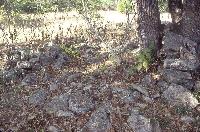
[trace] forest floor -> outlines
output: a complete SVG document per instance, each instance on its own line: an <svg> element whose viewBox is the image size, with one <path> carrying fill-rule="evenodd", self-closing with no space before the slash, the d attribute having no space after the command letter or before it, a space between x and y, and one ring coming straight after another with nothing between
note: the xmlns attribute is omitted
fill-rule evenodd
<svg viewBox="0 0 200 132"><path fill-rule="evenodd" d="M119 34L112 40L105 42L97 43L93 40L79 43L79 39L67 37L63 34L61 39L55 40L51 42L38 41L37 43L28 43L20 45L11 44L8 49L2 44L0 56L2 61L2 74L6 75L4 79L0 78L0 82L4 82L0 86L0 131L22 131L20 132L36 131L40 132L47 131L64 131L69 132L84 131L95 131L124 132L137 130L144 131L158 131L169 132L173 131L182 132L198 132L200 129L198 119L199 115L194 109L190 110L173 107L167 103L165 99L161 98L160 88L156 85L160 77L157 67L162 66L162 60L158 60L152 65L148 71L139 72L135 70L135 57L133 51L137 52L137 48L133 47L129 49L126 47L121 47L120 39L126 42ZM68 30L66 25L76 24L74 22L63 24L65 19L58 15L52 15L62 22L52 21L51 15L48 14L45 21L49 23L54 22L53 27L49 28L46 22L46 29L54 30L56 25L59 31L59 25L63 25L62 31ZM114 11L112 15L105 12L105 19L111 21L114 19L119 23L126 20L124 16L120 16ZM6 56L13 59L5 61ZM65 46L63 47L57 42L62 42ZM107 38L111 38L108 34ZM16 56L20 53L20 57ZM42 29L38 28L39 32ZM138 121L135 124L134 120Z"/></svg>

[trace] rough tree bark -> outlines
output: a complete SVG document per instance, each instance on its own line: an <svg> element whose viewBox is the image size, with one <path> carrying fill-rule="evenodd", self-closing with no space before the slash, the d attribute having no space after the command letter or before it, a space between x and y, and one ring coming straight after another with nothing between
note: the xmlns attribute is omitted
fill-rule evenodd
<svg viewBox="0 0 200 132"><path fill-rule="evenodd" d="M160 33L159 31L160 25L160 15L158 5L158 1L156 0L137 0L133 1L137 3L135 3L135 11L137 15L136 17L138 36L140 46L143 50L143 48L147 48L151 45L149 44L155 44L156 49L157 48L160 46L158 45Z"/></svg>
<svg viewBox="0 0 200 132"><path fill-rule="evenodd" d="M192 40L198 43L200 43L200 0L183 0L183 13L181 23L181 32L183 36L187 37Z"/></svg>

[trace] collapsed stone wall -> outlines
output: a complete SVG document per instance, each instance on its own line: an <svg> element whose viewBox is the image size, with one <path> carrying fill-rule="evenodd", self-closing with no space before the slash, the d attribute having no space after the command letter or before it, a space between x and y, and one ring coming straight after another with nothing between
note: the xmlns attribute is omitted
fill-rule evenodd
<svg viewBox="0 0 200 132"><path fill-rule="evenodd" d="M165 57L162 68L160 70L161 75L161 79L158 83L159 88L160 87L163 97L171 103L172 105L189 107L190 108L194 108L198 106L199 104L197 99L193 96L192 92L195 91L199 91L200 89L198 85L198 81L195 80L192 73L195 73L198 68L199 68L200 64L197 51L198 45L196 42L192 41L189 39L175 33L169 31L165 33L163 40L163 47L161 51L161 54L165 56Z"/></svg>

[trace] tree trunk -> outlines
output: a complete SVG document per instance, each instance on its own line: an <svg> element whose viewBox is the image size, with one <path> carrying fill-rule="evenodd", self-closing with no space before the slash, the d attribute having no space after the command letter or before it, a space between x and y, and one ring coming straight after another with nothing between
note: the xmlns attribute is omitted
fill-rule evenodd
<svg viewBox="0 0 200 132"><path fill-rule="evenodd" d="M181 32L183 36L187 37L192 40L198 43L200 43L200 0L184 0L183 3L183 14L181 22Z"/></svg>
<svg viewBox="0 0 200 132"><path fill-rule="evenodd" d="M135 11L137 15L136 17L138 37L137 35L141 49L146 48L147 48L152 45L154 45L157 49L159 40L160 32L159 34L160 22L160 15L158 5L158 1L156 0L135 0L136 4L135 5Z"/></svg>

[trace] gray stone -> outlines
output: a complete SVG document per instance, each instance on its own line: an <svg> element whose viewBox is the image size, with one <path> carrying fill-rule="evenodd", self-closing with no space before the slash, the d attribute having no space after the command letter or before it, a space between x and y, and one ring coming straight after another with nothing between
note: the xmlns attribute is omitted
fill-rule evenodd
<svg viewBox="0 0 200 132"><path fill-rule="evenodd" d="M197 52L196 52L198 44L196 42L192 41L187 38L185 38L182 36L172 32L167 32L164 37L163 40L164 46L163 44L163 49L162 49L164 53L168 56L168 55L172 57L174 53L174 56L176 56L176 54L182 52L181 50L188 51L186 52L190 54L190 58L192 55L193 57L197 55ZM188 57L187 59L189 59Z"/></svg>
<svg viewBox="0 0 200 132"><path fill-rule="evenodd" d="M170 85L166 82L161 80L162 81L158 81L157 85L159 88L161 93L165 91L169 86Z"/></svg>
<svg viewBox="0 0 200 132"><path fill-rule="evenodd" d="M47 128L48 132L60 132L59 129L54 126L50 126Z"/></svg>
<svg viewBox="0 0 200 132"><path fill-rule="evenodd" d="M141 94L137 92L139 91L134 91L130 89L120 88L112 88L112 92L113 96L119 98L120 100L121 101L125 103L130 103L137 99L140 95Z"/></svg>
<svg viewBox="0 0 200 132"><path fill-rule="evenodd" d="M152 131L153 132L162 132L160 125L160 124L157 120L153 119L151 119Z"/></svg>
<svg viewBox="0 0 200 132"><path fill-rule="evenodd" d="M47 95L46 91L42 90L39 90L37 91L30 96L29 99L29 104L37 106L35 105L42 105L44 103L47 96Z"/></svg>
<svg viewBox="0 0 200 132"><path fill-rule="evenodd" d="M164 69L162 73L162 76L165 81L169 83L175 83L181 85L182 85L187 88L191 90L193 89L195 84L194 83L193 79L190 73L181 71L174 70L168 69Z"/></svg>
<svg viewBox="0 0 200 132"><path fill-rule="evenodd" d="M186 60L186 59L190 60L194 60L198 59L197 54L198 53L194 54L193 54L185 48L181 47L180 50L180 59L182 59Z"/></svg>
<svg viewBox="0 0 200 132"><path fill-rule="evenodd" d="M39 61L42 66L50 65L53 61L54 60L45 54L41 54L39 58Z"/></svg>
<svg viewBox="0 0 200 132"><path fill-rule="evenodd" d="M82 114L89 111L93 109L95 105L92 98L91 99L90 95L86 94L78 93L79 92L75 93L71 95L70 94L69 103L69 109L74 112L78 114Z"/></svg>
<svg viewBox="0 0 200 132"><path fill-rule="evenodd" d="M5 130L2 128L0 128L0 132L4 132Z"/></svg>
<svg viewBox="0 0 200 132"><path fill-rule="evenodd" d="M50 91L53 91L58 89L59 87L59 85L55 83L51 83L49 86Z"/></svg>
<svg viewBox="0 0 200 132"><path fill-rule="evenodd" d="M184 37L182 41L183 41L183 44L186 49L187 47L187 49L191 54L196 55L197 55L197 51L198 45L197 43L185 37Z"/></svg>
<svg viewBox="0 0 200 132"><path fill-rule="evenodd" d="M21 61L23 62L18 62L17 64L17 68L22 69L31 69L32 67L31 63L27 61Z"/></svg>
<svg viewBox="0 0 200 132"><path fill-rule="evenodd" d="M53 75L46 72L47 73L44 73L42 80L42 82L48 83L46 82L52 82L53 80Z"/></svg>
<svg viewBox="0 0 200 132"><path fill-rule="evenodd" d="M174 59L165 59L164 62L164 68L171 69L179 70L184 71L189 71L194 70L198 68L200 64L198 60L190 60Z"/></svg>
<svg viewBox="0 0 200 132"><path fill-rule="evenodd" d="M147 96L145 96L143 95L144 102L145 101L148 103L153 103L153 98L151 98Z"/></svg>
<svg viewBox="0 0 200 132"><path fill-rule="evenodd" d="M152 132L152 127L150 121L151 120L139 114L140 113L136 110L133 110L127 121L130 127L131 127L133 131L138 132Z"/></svg>
<svg viewBox="0 0 200 132"><path fill-rule="evenodd" d="M54 45L54 46L47 47L47 51L48 50L45 54L51 58L53 59L57 59L58 58L61 53L62 55L62 52L60 48L60 47Z"/></svg>
<svg viewBox="0 0 200 132"><path fill-rule="evenodd" d="M195 119L193 117L187 116L183 116L182 118L181 116L181 121L182 121L188 124L195 122Z"/></svg>
<svg viewBox="0 0 200 132"><path fill-rule="evenodd" d="M176 82L174 83L179 82L182 80L191 80L192 78L191 74L187 72L185 72L174 70L168 69L164 69L162 73L163 77L166 81L171 82L175 81Z"/></svg>
<svg viewBox="0 0 200 132"><path fill-rule="evenodd" d="M108 112L104 107L103 105L102 107L98 108L91 116L90 120L87 122L85 126L82 130L82 132L103 132L110 131L108 130L112 127L110 121Z"/></svg>
<svg viewBox="0 0 200 132"><path fill-rule="evenodd" d="M68 76L67 80L70 82L77 80L80 76L81 77L82 74L80 73L76 73L74 74L73 74L69 76Z"/></svg>
<svg viewBox="0 0 200 132"><path fill-rule="evenodd" d="M64 57L61 53L58 58L54 64L53 67L56 69L61 69L63 65L64 66L68 61L67 57Z"/></svg>
<svg viewBox="0 0 200 132"><path fill-rule="evenodd" d="M39 57L34 57L35 58L32 58L28 61L33 64L39 62Z"/></svg>
<svg viewBox="0 0 200 132"><path fill-rule="evenodd" d="M175 84L171 84L168 88L168 89L163 92L163 97L168 101L169 101L170 104L174 106L180 106L194 108L199 104L197 99L195 98L191 92L182 86L180 85Z"/></svg>
<svg viewBox="0 0 200 132"><path fill-rule="evenodd" d="M70 112L72 111L66 111L60 110L56 112L56 116L59 117L71 117L71 118L75 116L74 113Z"/></svg>
<svg viewBox="0 0 200 132"><path fill-rule="evenodd" d="M156 79L155 81L151 75L147 75L142 79L141 84L146 87L149 86L147 87L152 86L156 83Z"/></svg>
<svg viewBox="0 0 200 132"><path fill-rule="evenodd" d="M21 85L24 86L37 85L37 82L38 78L36 74L34 73L29 73L31 74L27 74L23 80L22 79Z"/></svg>
<svg viewBox="0 0 200 132"><path fill-rule="evenodd" d="M64 94L63 94L59 96L55 96L51 101L52 102L47 103L44 108L47 112L48 113L52 113L56 114L57 112L61 110L64 111L68 111L69 103L68 104L69 99L69 95L70 94L66 93Z"/></svg>
<svg viewBox="0 0 200 132"><path fill-rule="evenodd" d="M139 92L145 95L145 96L149 96L149 94L146 87L143 87L135 84L131 84L131 87L130 88Z"/></svg>
<svg viewBox="0 0 200 132"><path fill-rule="evenodd" d="M167 32L164 37L163 40L163 49L166 54L168 51L173 51L178 52L181 46L182 46L182 42L181 41L182 37L181 36L176 34L172 32Z"/></svg>
<svg viewBox="0 0 200 132"><path fill-rule="evenodd" d="M7 70L3 71L2 76L3 82L6 83L10 83L11 81L15 81L19 79L20 75L22 75L22 71L20 70L15 69L11 69L7 71L5 71Z"/></svg>

